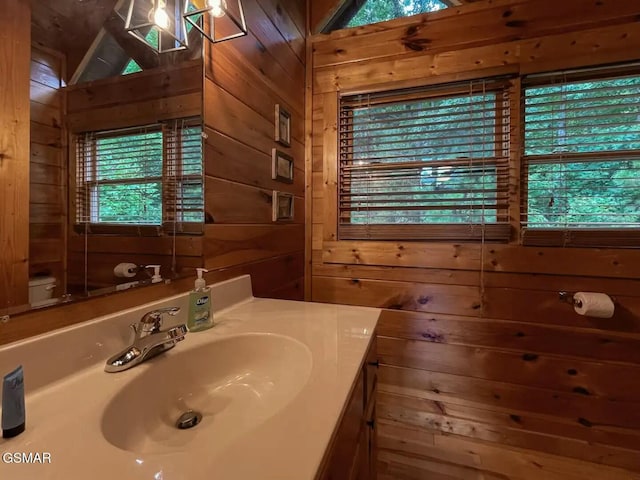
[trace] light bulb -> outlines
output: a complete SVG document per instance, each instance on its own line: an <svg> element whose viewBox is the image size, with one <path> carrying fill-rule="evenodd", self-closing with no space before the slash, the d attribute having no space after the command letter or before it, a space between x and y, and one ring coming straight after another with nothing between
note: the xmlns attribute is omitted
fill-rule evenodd
<svg viewBox="0 0 640 480"><path fill-rule="evenodd" d="M166 11L160 4L153 13L153 20L156 25L161 28L167 29L169 25L169 17Z"/></svg>
<svg viewBox="0 0 640 480"><path fill-rule="evenodd" d="M155 1L151 0L152 5L153 5L148 14L148 19L160 28L163 29L168 29L170 20L169 16L165 8L166 6L166 0L159 0Z"/></svg>
<svg viewBox="0 0 640 480"><path fill-rule="evenodd" d="M225 0L207 0L207 4L210 10L211 15L218 18L224 16L227 5Z"/></svg>

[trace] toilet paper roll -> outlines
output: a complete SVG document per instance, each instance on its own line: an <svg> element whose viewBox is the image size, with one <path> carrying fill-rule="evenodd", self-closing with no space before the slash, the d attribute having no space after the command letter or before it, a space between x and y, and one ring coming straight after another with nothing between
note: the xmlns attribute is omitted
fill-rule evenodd
<svg viewBox="0 0 640 480"><path fill-rule="evenodd" d="M578 314L591 317L604 318L611 318L614 313L614 304L611 298L607 295L603 293L585 292L577 292L574 296L575 310Z"/></svg>
<svg viewBox="0 0 640 480"><path fill-rule="evenodd" d="M132 263L120 263L114 267L114 276L121 278L131 278L135 276L137 272L138 268L136 264Z"/></svg>

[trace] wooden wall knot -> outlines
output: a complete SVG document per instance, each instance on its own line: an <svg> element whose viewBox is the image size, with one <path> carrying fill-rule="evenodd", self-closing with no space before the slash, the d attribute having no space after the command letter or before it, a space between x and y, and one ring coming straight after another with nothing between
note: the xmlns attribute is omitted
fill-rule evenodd
<svg viewBox="0 0 640 480"><path fill-rule="evenodd" d="M521 28L525 27L527 23L526 21L518 20L510 20L512 21L507 21L505 24L506 27L513 28Z"/></svg>
<svg viewBox="0 0 640 480"><path fill-rule="evenodd" d="M421 335L425 340L436 343L444 343L445 339L445 336L441 333L434 331L428 330L424 332Z"/></svg>
<svg viewBox="0 0 640 480"><path fill-rule="evenodd" d="M431 299L431 297L425 295L421 295L417 300L420 305L426 305Z"/></svg>
<svg viewBox="0 0 640 480"><path fill-rule="evenodd" d="M420 26L416 25L415 25L408 27L406 31L406 35L404 38L412 37L417 35L418 34L420 30Z"/></svg>
<svg viewBox="0 0 640 480"><path fill-rule="evenodd" d="M578 423L579 423L584 426L589 428L593 426L593 423L587 419L580 417L582 418L578 418Z"/></svg>
<svg viewBox="0 0 640 480"><path fill-rule="evenodd" d="M428 39L412 39L402 38L402 44L407 48L414 51L421 52L427 50L427 47L433 42Z"/></svg>
<svg viewBox="0 0 640 480"><path fill-rule="evenodd" d="M573 388L572 392L579 394L588 396L590 393L586 388L580 386Z"/></svg>
<svg viewBox="0 0 640 480"><path fill-rule="evenodd" d="M522 357L523 360L528 362L535 361L538 359L538 355L537 354L529 353L525 353Z"/></svg>
<svg viewBox="0 0 640 480"><path fill-rule="evenodd" d="M432 40L425 38L416 38L420 33L422 26L418 25L414 25L406 29L406 35L400 39L402 44L407 48L411 50L420 52L426 50L428 46L432 43Z"/></svg>

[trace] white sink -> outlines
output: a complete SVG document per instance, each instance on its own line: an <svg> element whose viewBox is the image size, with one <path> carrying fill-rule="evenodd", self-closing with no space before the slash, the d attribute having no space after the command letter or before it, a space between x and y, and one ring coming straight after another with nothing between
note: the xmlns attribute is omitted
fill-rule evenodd
<svg viewBox="0 0 640 480"><path fill-rule="evenodd" d="M370 308L252 298L250 277L245 276L213 285L216 327L189 335L174 348L129 370L113 374L104 372L104 361L127 344L128 325L139 320L147 311L177 305L187 310L188 294L180 294L11 345L0 347L0 373L22 364L25 370L27 429L18 437L0 440L0 452L49 452L52 464L0 463L0 480L114 479L161 480L314 480L368 348L380 311ZM199 424L183 431L176 428L176 420L188 410L197 410L204 416Z"/></svg>
<svg viewBox="0 0 640 480"><path fill-rule="evenodd" d="M312 357L309 348L299 341L284 335L264 333L250 333L225 337L189 350L179 351L180 345L170 352L133 369L147 369L122 387L107 405L101 419L102 434L107 441L120 449L140 455L184 452L203 449L210 453L221 450L242 436L248 434L285 407L305 387L311 371ZM199 412L203 416L198 424L188 429L177 429L176 422L182 414L190 411Z"/></svg>

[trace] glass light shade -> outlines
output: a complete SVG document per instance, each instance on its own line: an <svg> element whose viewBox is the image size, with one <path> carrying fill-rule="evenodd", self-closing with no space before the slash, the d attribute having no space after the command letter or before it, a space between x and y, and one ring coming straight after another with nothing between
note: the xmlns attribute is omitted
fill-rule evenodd
<svg viewBox="0 0 640 480"><path fill-rule="evenodd" d="M242 4L242 0L201 0L198 2L186 2L184 9L184 19L212 43L218 43L247 35L247 28Z"/></svg>
<svg viewBox="0 0 640 480"><path fill-rule="evenodd" d="M130 0L125 21L125 30L131 35L158 53L165 53L188 49L188 39L185 19L182 14L183 6L182 0Z"/></svg>
<svg viewBox="0 0 640 480"><path fill-rule="evenodd" d="M219 18L225 15L225 10L227 7L226 0L207 0L207 4L210 9L210 14L214 17Z"/></svg>

